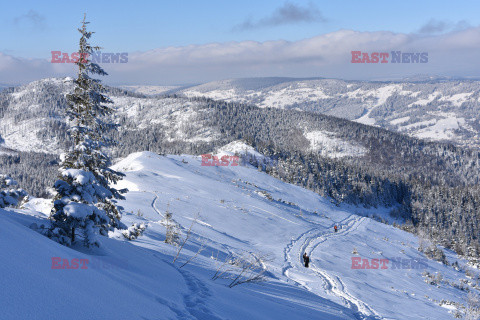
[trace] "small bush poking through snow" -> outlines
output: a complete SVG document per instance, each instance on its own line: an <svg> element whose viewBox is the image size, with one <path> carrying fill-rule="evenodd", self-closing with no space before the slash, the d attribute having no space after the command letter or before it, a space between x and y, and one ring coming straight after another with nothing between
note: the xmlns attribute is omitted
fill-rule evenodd
<svg viewBox="0 0 480 320"><path fill-rule="evenodd" d="M123 236L128 239L131 240L137 239L138 237L142 235L146 228L145 224L143 223L135 223L126 230L122 231Z"/></svg>
<svg viewBox="0 0 480 320"><path fill-rule="evenodd" d="M180 233L178 224L174 221L172 217L172 213L167 210L165 213L165 218L162 222L163 226L164 224L166 228L166 234L165 243L177 246L178 244L179 246L180 238Z"/></svg>
<svg viewBox="0 0 480 320"><path fill-rule="evenodd" d="M432 285L439 287L442 284L443 280L443 276L441 273L437 273L436 275L429 273L431 272L425 271L422 274L423 278L424 276L424 281L429 284Z"/></svg>
<svg viewBox="0 0 480 320"><path fill-rule="evenodd" d="M27 196L27 192L22 189L12 187L19 184L14 180L8 176L4 175L0 175L0 208L9 207L17 207L21 200Z"/></svg>
<svg viewBox="0 0 480 320"><path fill-rule="evenodd" d="M435 260L447 265L449 264L446 256L442 249L438 247L434 244L432 243L428 240L426 238L425 231L421 230L416 233L418 233L418 237L419 243L418 251L424 253L427 258Z"/></svg>
<svg viewBox="0 0 480 320"><path fill-rule="evenodd" d="M442 263L446 265L448 265L448 261L445 254L442 249L436 246L436 245L432 245L424 249L423 253L430 259L433 259Z"/></svg>

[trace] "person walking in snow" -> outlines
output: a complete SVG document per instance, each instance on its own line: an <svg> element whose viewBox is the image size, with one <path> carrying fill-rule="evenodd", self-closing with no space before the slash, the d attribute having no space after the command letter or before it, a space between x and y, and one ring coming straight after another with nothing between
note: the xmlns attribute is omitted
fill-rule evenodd
<svg viewBox="0 0 480 320"><path fill-rule="evenodd" d="M336 224L334 227L334 232L337 232L338 230L338 228Z"/></svg>
<svg viewBox="0 0 480 320"><path fill-rule="evenodd" d="M307 257L306 251L303 256L304 263L306 268L310 267L309 266L310 259L308 255Z"/></svg>

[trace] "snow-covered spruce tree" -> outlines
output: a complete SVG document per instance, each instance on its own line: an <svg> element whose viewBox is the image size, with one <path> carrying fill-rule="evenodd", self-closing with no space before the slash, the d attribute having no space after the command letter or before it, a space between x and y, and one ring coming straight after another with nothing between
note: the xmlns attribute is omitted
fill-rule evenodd
<svg viewBox="0 0 480 320"><path fill-rule="evenodd" d="M82 27L78 29L81 34L79 45L79 58L76 64L78 68L78 77L74 81L74 91L67 96L68 103L67 114L69 125L68 131L73 145L62 155L60 167L60 178L55 182L54 187L56 191L51 217L53 224L53 235L59 242L69 245L74 242L77 229L83 231L85 246L100 245L96 239L97 232L103 235L114 228L127 228L120 221L122 208L116 205L116 199L125 199L121 194L128 190L117 190L109 185L120 180L124 175L109 168L111 161L109 157L105 152L105 148L115 143L105 135L117 127L107 119L115 111L107 105L113 102L104 94L105 90L98 79L94 79L89 75L108 75L103 69L89 59L93 52L102 48L90 46L88 41L93 33L86 30L87 23L84 16Z"/></svg>
<svg viewBox="0 0 480 320"><path fill-rule="evenodd" d="M178 226L174 220L173 221L172 213L168 211L168 208L165 213L165 217L163 222L166 228L166 234L165 243L173 245L178 245L180 240L179 230Z"/></svg>
<svg viewBox="0 0 480 320"><path fill-rule="evenodd" d="M16 207L23 198L27 196L27 192L22 189L13 187L18 185L18 183L7 175L0 174L0 208L9 207Z"/></svg>

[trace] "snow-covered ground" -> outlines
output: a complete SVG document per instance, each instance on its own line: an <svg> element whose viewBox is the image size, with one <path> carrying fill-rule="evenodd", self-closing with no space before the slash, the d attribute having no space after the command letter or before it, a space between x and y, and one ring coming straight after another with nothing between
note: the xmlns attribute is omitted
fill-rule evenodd
<svg viewBox="0 0 480 320"><path fill-rule="evenodd" d="M242 141L237 140L230 143L222 147L218 148L216 155L220 157L224 155L230 156L237 155L241 155L247 158L254 158L258 161L264 160L265 156L255 150L253 147Z"/></svg>
<svg viewBox="0 0 480 320"><path fill-rule="evenodd" d="M28 209L0 211L0 249L5 258L0 265L0 319L288 319L452 319L451 306L440 306L442 300L465 303L466 293L451 285L467 278L464 273L431 260L425 260L417 250L419 240L411 234L354 213L368 214L373 211L347 206L337 207L313 192L282 182L251 167L237 166L201 166L201 157L184 155L163 157L151 152L143 152L130 155L116 164L115 168L127 174L119 186L131 189L122 203L126 210L123 220L127 225L140 222L147 225L146 232L136 240L127 241L117 233L112 233L110 238L102 238L102 248L95 250L63 247L28 228L31 223L41 223L48 211L48 202L39 200L30 203ZM231 253L251 257L264 257L261 264L266 270L266 282L228 287L229 279L211 279L226 256ZM176 262L172 263L178 248L164 243L165 227L162 222L167 207L184 234L197 216L191 236ZM91 268L66 270L52 269L52 256L67 259L89 259ZM365 259L388 259L387 268L352 269L352 260ZM422 275L424 271L444 277L437 285L426 283ZM306 251L311 257L310 269L302 265L301 256ZM205 249L184 267L179 267L197 252L202 243ZM415 260L424 261L422 268L412 268L409 262ZM404 261L402 268L394 267L393 259ZM451 263L458 259L449 251L447 255ZM339 226L339 232L333 232L333 225Z"/></svg>
<svg viewBox="0 0 480 320"><path fill-rule="evenodd" d="M336 137L333 132L319 131L312 131L304 134L304 135L309 141L311 150L319 152L322 156L334 158L349 157L359 157L364 155L368 151L360 145L355 145L347 141L342 140Z"/></svg>

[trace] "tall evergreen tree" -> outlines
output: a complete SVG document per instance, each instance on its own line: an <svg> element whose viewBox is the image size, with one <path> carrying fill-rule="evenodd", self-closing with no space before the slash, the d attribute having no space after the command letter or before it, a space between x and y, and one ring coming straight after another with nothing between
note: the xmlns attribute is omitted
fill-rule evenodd
<svg viewBox="0 0 480 320"><path fill-rule="evenodd" d="M91 75L98 75L103 76L107 74L100 66L89 59L93 53L102 48L89 45L89 40L94 32L87 31L85 17L79 30L81 34L79 45L79 58L76 64L78 68L78 77L74 81L74 91L67 96L68 104L67 115L72 146L64 153L60 166L60 178L54 183L56 194L51 216L56 233L61 243L72 244L75 240L76 229L82 229L86 246L98 245L95 234L106 235L108 230L126 227L120 222L121 216L120 211L121 207L117 206L116 199L124 199L122 194L127 190L118 190L110 185L118 182L124 175L109 168L111 164L110 158L105 151L106 147L113 145L114 141L108 137L108 133L117 128L111 121L111 116L114 111L109 105L113 102L104 94L105 90L98 79L93 79Z"/></svg>

